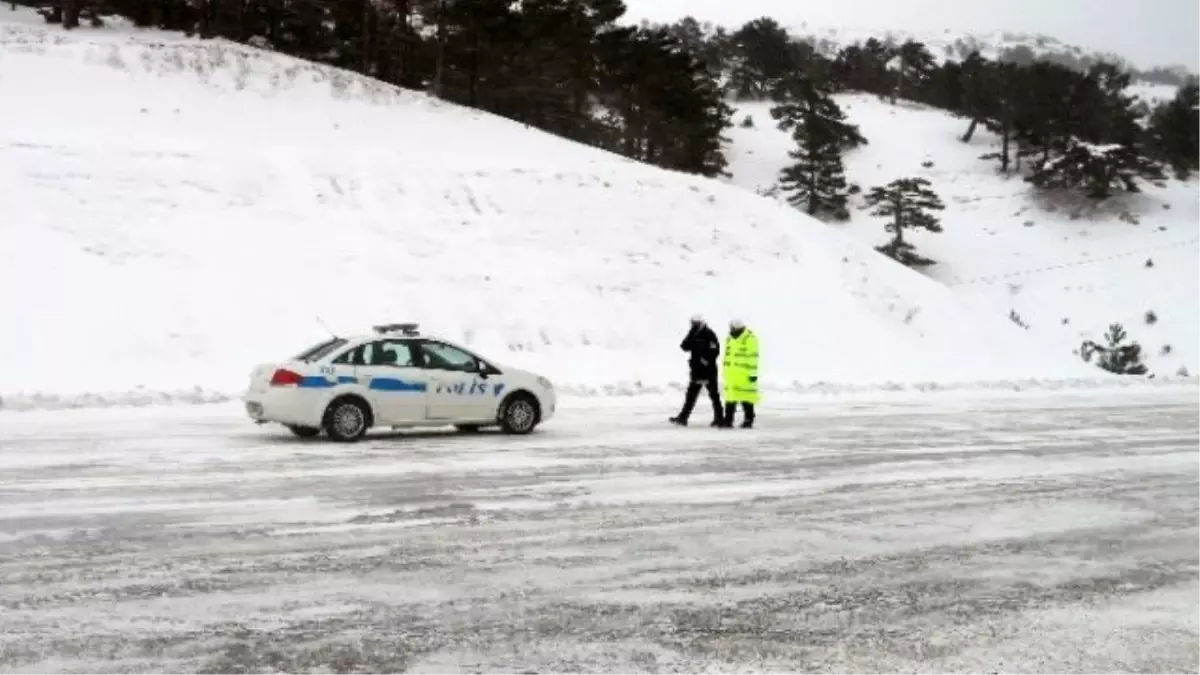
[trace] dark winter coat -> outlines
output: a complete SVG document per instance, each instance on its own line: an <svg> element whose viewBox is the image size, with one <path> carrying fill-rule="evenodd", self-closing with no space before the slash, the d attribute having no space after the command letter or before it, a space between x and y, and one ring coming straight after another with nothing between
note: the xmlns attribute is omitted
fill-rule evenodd
<svg viewBox="0 0 1200 675"><path fill-rule="evenodd" d="M716 380L718 371L718 360L720 352L720 341L714 332L704 323L691 329L680 345L682 350L690 353L689 361L690 375L693 380Z"/></svg>

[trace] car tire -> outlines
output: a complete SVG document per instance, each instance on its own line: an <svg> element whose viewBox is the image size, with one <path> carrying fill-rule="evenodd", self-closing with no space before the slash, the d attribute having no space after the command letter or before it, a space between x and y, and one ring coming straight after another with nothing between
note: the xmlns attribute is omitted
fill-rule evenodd
<svg viewBox="0 0 1200 675"><path fill-rule="evenodd" d="M504 403L500 410L499 421L502 428L507 434L523 435L531 433L540 421L540 409L537 401L532 395L525 393L518 393L509 397Z"/></svg>
<svg viewBox="0 0 1200 675"><path fill-rule="evenodd" d="M323 427L330 438L338 442L349 443L358 441L364 436L371 425L371 414L367 405L359 399L350 397L338 399L332 402L326 410L323 421Z"/></svg>
<svg viewBox="0 0 1200 675"><path fill-rule="evenodd" d="M464 433L477 433L481 431L482 427L481 425L473 424L457 424L459 425L454 425L457 431Z"/></svg>
<svg viewBox="0 0 1200 675"><path fill-rule="evenodd" d="M300 438L312 438L318 436L321 432L321 428L317 427L312 427L297 425L285 425L291 433Z"/></svg>

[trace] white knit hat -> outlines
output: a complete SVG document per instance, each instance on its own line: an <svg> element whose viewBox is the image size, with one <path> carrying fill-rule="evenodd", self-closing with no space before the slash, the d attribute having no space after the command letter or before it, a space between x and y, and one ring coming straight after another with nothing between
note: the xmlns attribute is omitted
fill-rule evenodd
<svg viewBox="0 0 1200 675"><path fill-rule="evenodd" d="M696 323L705 323L702 315L698 313L691 315L691 322Z"/></svg>
<svg viewBox="0 0 1200 675"><path fill-rule="evenodd" d="M745 323L741 319L735 318L729 324L731 329L736 329L745 328Z"/></svg>

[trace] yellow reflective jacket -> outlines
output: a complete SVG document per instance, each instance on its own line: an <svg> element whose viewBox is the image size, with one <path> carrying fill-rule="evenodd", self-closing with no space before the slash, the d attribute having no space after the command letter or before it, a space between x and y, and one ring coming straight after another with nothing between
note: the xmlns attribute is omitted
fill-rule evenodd
<svg viewBox="0 0 1200 675"><path fill-rule="evenodd" d="M729 403L746 403L757 404L760 399L758 379L759 346L757 336L747 327L738 338L731 335L727 336L724 356L722 377L724 384L724 400Z"/></svg>

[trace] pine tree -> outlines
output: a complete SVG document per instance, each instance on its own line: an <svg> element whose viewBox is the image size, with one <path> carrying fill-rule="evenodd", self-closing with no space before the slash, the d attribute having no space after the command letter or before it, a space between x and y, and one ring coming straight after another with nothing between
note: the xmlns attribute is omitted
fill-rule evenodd
<svg viewBox="0 0 1200 675"><path fill-rule="evenodd" d="M818 134L810 134L807 139L797 139L798 147L789 152L789 156L795 163L781 170L780 188L791 205L804 209L811 216L826 216L836 220L845 220L850 217L846 206L848 198L847 186L841 152L835 142Z"/></svg>
<svg viewBox="0 0 1200 675"><path fill-rule="evenodd" d="M1020 145L1016 155L1016 169L1020 169L1023 160L1029 159L1039 163L1048 161L1057 148L1063 148L1070 137L1078 131L1081 120L1081 106L1087 98L1088 83L1082 74L1059 65L1047 62L1036 62L1029 66L1017 66L1014 75L1019 89L1014 103L1013 138Z"/></svg>
<svg viewBox="0 0 1200 675"><path fill-rule="evenodd" d="M1142 179L1157 184L1165 178L1162 167L1143 146L1136 98L1125 93L1130 81L1129 75L1109 63L1094 64L1084 75L1062 67L1038 63L1031 68L1036 97L1023 108L1026 144L1022 152L1034 157L1033 168L1026 180L1039 188L1080 190L1087 197L1099 201L1109 198L1116 191L1139 192Z"/></svg>
<svg viewBox="0 0 1200 675"><path fill-rule="evenodd" d="M962 90L962 111L970 121L968 128L960 140L965 143L970 143L979 123L987 118L989 113L996 109L996 94L991 86L994 79L989 63L976 49L966 57L960 66L959 77Z"/></svg>
<svg viewBox="0 0 1200 675"><path fill-rule="evenodd" d="M800 66L797 53L787 32L774 19L764 17L748 22L730 37L735 53L730 76L730 87L737 99L761 100L768 97L782 79L796 72Z"/></svg>
<svg viewBox="0 0 1200 675"><path fill-rule="evenodd" d="M1105 200L1119 190L1131 193L1140 192L1139 179L1144 179L1159 185L1165 176L1160 165L1155 161L1140 154L1136 149L1116 143L1100 145L1091 143L1072 137L1054 151L1054 156L1047 160L1037 162L1027 180L1041 189L1079 189L1088 197L1097 201Z"/></svg>
<svg viewBox="0 0 1200 675"><path fill-rule="evenodd" d="M844 88L881 95L888 91L889 85L893 81L888 74L887 65L894 55L893 50L877 39L871 38L864 43L850 45L840 49L832 64L833 79Z"/></svg>
<svg viewBox="0 0 1200 675"><path fill-rule="evenodd" d="M1088 339L1081 344L1080 354L1085 362L1090 362L1093 355L1098 353L1099 357L1097 365L1108 372L1125 375L1144 375L1149 371L1141 361L1141 346L1136 341L1129 344L1123 344L1127 337L1127 333L1121 324L1115 323L1110 325L1105 335L1106 345L1100 345Z"/></svg>
<svg viewBox="0 0 1200 675"><path fill-rule="evenodd" d="M846 206L848 195L842 156L843 148L852 148L867 142L855 126L845 121L845 116L828 91L807 78L793 79L789 88L791 101L773 108L769 111L781 130L790 131L797 147L788 154L796 162L781 171L780 187L792 205L803 209L811 216L825 216L840 220L848 219L849 215Z"/></svg>
<svg viewBox="0 0 1200 675"><path fill-rule="evenodd" d="M493 110L495 105L495 94L505 85L504 74L509 68L514 52L514 45L521 44L520 17L513 11L510 0L438 0L438 40L443 52L441 73L437 80L437 95L471 107Z"/></svg>
<svg viewBox="0 0 1200 675"><path fill-rule="evenodd" d="M717 82L704 65L686 52L664 27L629 29L623 27L606 32L602 51L599 102L607 111L605 122L610 130L601 146L626 156L667 168L713 176L724 174L726 163L722 150L723 131L731 126L732 110L725 102Z"/></svg>
<svg viewBox="0 0 1200 675"><path fill-rule="evenodd" d="M865 197L868 204L876 207L872 214L893 219L885 227L886 231L893 233L893 240L875 249L909 267L919 267L931 265L935 262L916 253L913 245L905 241L903 235L905 230L920 229L938 233L943 231L939 219L930 212L944 210L944 204L932 190L928 179L908 177L895 180L885 186L874 187Z"/></svg>
<svg viewBox="0 0 1200 675"><path fill-rule="evenodd" d="M894 62L897 71L894 89L891 94L893 104L900 97L917 100L920 91L929 81L936 66L934 59L924 44L913 40L908 40L896 50Z"/></svg>
<svg viewBox="0 0 1200 675"><path fill-rule="evenodd" d="M690 15L666 27L670 35L696 60L705 63L712 75L718 78L722 73L723 60L712 25L708 23L702 23Z"/></svg>
<svg viewBox="0 0 1200 675"><path fill-rule="evenodd" d="M931 72L920 96L922 102L940 109L949 111L956 115L966 115L965 93L962 74L962 64L954 61L948 61L940 66L935 66Z"/></svg>
<svg viewBox="0 0 1200 675"><path fill-rule="evenodd" d="M1108 62L1099 62L1089 68L1085 75L1080 99L1076 101L1077 112L1081 118L1077 135L1088 141L1118 143L1135 149L1141 139L1141 127L1139 123L1148 111L1140 105L1136 96L1127 93L1132 80L1129 73Z"/></svg>
<svg viewBox="0 0 1200 675"><path fill-rule="evenodd" d="M999 159L1001 172L1007 174L1013 162L1014 154L1013 146L1018 130L1017 122L1024 88L1024 74L1021 68L1014 64L1001 62L991 64L985 68L980 86L986 87L994 94L979 99L982 106L980 112L982 121L987 129L1000 137L1001 145L998 151L985 154L980 159Z"/></svg>
<svg viewBox="0 0 1200 675"><path fill-rule="evenodd" d="M588 114L588 94L595 91L596 56L595 51L596 25L589 20L587 8L581 0L531 0L522 4L512 29L516 44L504 44L506 67L492 77L493 109L499 113L566 137L586 141L595 135Z"/></svg>
<svg viewBox="0 0 1200 675"><path fill-rule="evenodd" d="M1200 150L1200 89L1194 81L1180 88L1172 101L1160 105L1151 115L1148 127L1149 145L1156 157L1169 165L1180 180L1185 180L1199 168Z"/></svg>

